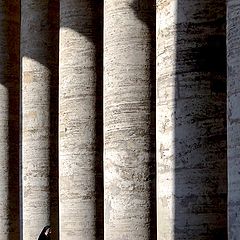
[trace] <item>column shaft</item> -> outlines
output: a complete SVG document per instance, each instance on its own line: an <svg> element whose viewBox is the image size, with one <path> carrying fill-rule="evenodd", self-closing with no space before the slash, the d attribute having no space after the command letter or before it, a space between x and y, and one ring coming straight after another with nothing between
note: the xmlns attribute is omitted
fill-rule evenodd
<svg viewBox="0 0 240 240"><path fill-rule="evenodd" d="M51 206L50 199L50 171L51 165L50 160L57 159L51 156L51 114L50 110L52 109L51 88L56 82L52 80L55 77L51 68L53 59L55 46L57 42L51 43L54 38L51 28L51 13L49 9L51 5L49 0L21 0L21 40L22 90L22 162L23 208L23 239L29 240L37 238L42 228L50 223L50 210ZM53 191L52 195L57 195Z"/></svg>
<svg viewBox="0 0 240 240"><path fill-rule="evenodd" d="M97 134L98 130L102 125L98 126L98 122L97 95L99 85L97 75L97 41L98 31L103 30L98 28L98 10L98 2L91 0L60 0L60 64L59 68L60 84L60 114L59 163L60 187L60 239L83 239L90 240L103 238L100 236L96 236L98 229L102 227L96 225L99 212L97 204L100 200L95 198L99 192L98 188L103 184L97 181L98 170L102 160L97 151L98 145L102 141Z"/></svg>
<svg viewBox="0 0 240 240"><path fill-rule="evenodd" d="M105 216L104 223L105 239L112 240L126 239L137 240L155 239L153 228L154 222L152 218L152 210L154 212L154 162L154 157L153 120L151 117L151 112L154 108L153 97L155 79L152 67L153 62L152 57L155 51L152 47L152 36L154 17L153 1L111 0L105 0L104 3L104 196Z"/></svg>
<svg viewBox="0 0 240 240"><path fill-rule="evenodd" d="M239 174L240 164L240 153L239 149L240 145L240 113L239 109L240 95L240 78L239 80L240 72L240 32L239 28L240 24L240 2L235 0L231 0L227 2L227 51L228 73L227 98L227 115L228 137L228 224L229 234L228 236L230 240L238 239L240 234L240 178Z"/></svg>
<svg viewBox="0 0 240 240"><path fill-rule="evenodd" d="M19 132L19 36L20 10L18 0L11 1L1 0L0 3L0 79L0 227L1 231L0 236L1 240L15 239L19 239L19 168L19 142L18 138Z"/></svg>
<svg viewBox="0 0 240 240"><path fill-rule="evenodd" d="M157 0L157 94L156 119L157 131L157 190L158 236L158 240L207 239L227 239L226 216L227 201L226 150L226 84L225 17L225 1L206 0L187 1Z"/></svg>

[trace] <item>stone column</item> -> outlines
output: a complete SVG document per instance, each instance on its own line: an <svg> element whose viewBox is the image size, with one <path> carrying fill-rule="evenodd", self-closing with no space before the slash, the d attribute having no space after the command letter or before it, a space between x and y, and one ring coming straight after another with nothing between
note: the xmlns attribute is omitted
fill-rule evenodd
<svg viewBox="0 0 240 240"><path fill-rule="evenodd" d="M19 132L19 42L20 6L17 0L10 1L2 0L0 2L0 230L0 236L1 240L15 239L19 239L19 188L19 142L18 138Z"/></svg>
<svg viewBox="0 0 240 240"><path fill-rule="evenodd" d="M23 202L23 239L28 240L37 238L42 228L50 223L50 170L51 148L50 144L51 134L50 130L51 128L51 105L50 101L52 80L51 61L54 54L54 47L57 43L52 44L52 35L50 18L51 14L49 11L50 1L46 0L21 0L21 48L22 82L22 168Z"/></svg>
<svg viewBox="0 0 240 240"><path fill-rule="evenodd" d="M199 0L193 1L173 1L157 0L157 64L156 68L157 76L156 120L157 130L157 192L158 240L207 239L227 239L227 209L226 142L226 91L225 22L225 1L217 1L213 0L203 1Z"/></svg>
<svg viewBox="0 0 240 240"><path fill-rule="evenodd" d="M152 38L151 31L154 31L153 23L155 13L153 9L152 1L112 0L105 0L104 3L104 200L105 212L104 223L105 239L112 240L126 239L137 240L155 239L153 228L155 227L153 216L151 211L154 211L154 173L155 169L154 164L154 121L151 117L151 112L154 107L153 98L155 77L152 71L152 58L155 51L152 47Z"/></svg>
<svg viewBox="0 0 240 240"><path fill-rule="evenodd" d="M102 237L96 235L97 231L97 227L102 227L96 225L98 215L96 203L100 200L96 198L98 191L98 185L102 186L101 181L97 182L97 167L101 159L97 153L97 147L99 139L97 135L97 129L102 128L102 124L98 125L97 93L98 89L97 74L97 33L103 29L97 29L98 15L97 2L92 0L60 0L60 50L59 71L60 87L59 112L60 123L59 130L59 153L60 209L60 238L72 240L83 239L87 240L102 239Z"/></svg>
<svg viewBox="0 0 240 240"><path fill-rule="evenodd" d="M227 3L227 58L228 66L227 70L228 74L227 97L227 115L228 137L228 224L229 232L228 239L233 240L238 239L240 234L240 174L239 176L240 168L240 112L239 108L240 96L240 32L239 28L240 24L240 2L235 0L228 0Z"/></svg>
<svg viewBox="0 0 240 240"><path fill-rule="evenodd" d="M174 240L174 190L175 192L174 183L174 169L175 165L174 158L174 132L175 90L176 84L175 80L176 52L176 23L177 1L167 1L157 0L156 9L156 89L156 126L157 176L157 240Z"/></svg>

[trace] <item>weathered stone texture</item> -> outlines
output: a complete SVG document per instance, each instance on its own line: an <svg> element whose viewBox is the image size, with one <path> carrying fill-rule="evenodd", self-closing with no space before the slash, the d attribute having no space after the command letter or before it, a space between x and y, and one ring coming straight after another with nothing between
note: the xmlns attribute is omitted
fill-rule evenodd
<svg viewBox="0 0 240 240"><path fill-rule="evenodd" d="M239 107L240 95L239 72L240 60L240 0L155 0L140 0L0 0L0 240L37 239L42 228L48 224L52 226L52 239L71 240L150 240L196 240L227 239L227 213L228 217L228 240L238 240L240 235L240 152L240 114ZM226 83L226 5L227 11L228 83ZM228 204L227 199L227 180L228 184ZM157 190L155 185L157 173ZM102 22L104 13L104 28Z"/></svg>
<svg viewBox="0 0 240 240"><path fill-rule="evenodd" d="M235 240L239 239L240 233L240 177L239 173L240 165L240 115L239 107L240 99L240 27L240 2L235 0L229 0L227 3L227 53L228 69L227 102L228 103L227 108L228 134L228 218L229 236L228 236L230 240Z"/></svg>
<svg viewBox="0 0 240 240"><path fill-rule="evenodd" d="M175 162L174 161L174 118L175 90L176 84L175 80L176 40L176 19L177 1L157 1L156 16L156 76L157 80L156 87L156 137L157 159L157 235L159 240L174 239L174 171Z"/></svg>
<svg viewBox="0 0 240 240"><path fill-rule="evenodd" d="M155 201L150 201L155 194L152 190L152 178L151 171L154 171L154 151L152 147L153 140L152 136L151 107L152 101L151 97L152 91L151 68L151 21L154 20L154 13L149 10L151 1L113 0L105 0L104 3L104 188L105 210L104 224L105 238L109 240L137 240L155 239L151 230L151 208Z"/></svg>
<svg viewBox="0 0 240 240"><path fill-rule="evenodd" d="M102 236L96 236L97 228L102 226L96 226L97 218L97 201L96 197L98 190L96 184L96 167L102 159L97 154L97 128L102 127L97 125L97 85L97 47L96 43L97 33L97 2L90 0L60 0L60 51L59 71L60 83L60 98L59 102L60 110L59 115L60 121L59 132L60 130L59 143L59 164L60 186L60 238L72 240L87 239L85 240L102 239Z"/></svg>
<svg viewBox="0 0 240 240"><path fill-rule="evenodd" d="M19 6L19 2L16 0L10 1L1 0L0 3L0 240L19 239L19 180L19 143L18 139L19 131L19 56L18 52L19 46Z"/></svg>
<svg viewBox="0 0 240 240"><path fill-rule="evenodd" d="M50 179L49 175L50 169L50 113L50 100L51 78L52 74L50 64L54 49L51 42L52 37L50 29L50 17L49 8L50 4L48 0L23 0L21 3L21 48L22 82L22 168L23 202L22 208L23 216L23 238L27 240L36 239L43 227L50 223Z"/></svg>
<svg viewBox="0 0 240 240"><path fill-rule="evenodd" d="M157 106L156 112L157 118L157 157L158 231L158 239L178 240L187 239L226 239L226 189L226 128L225 124L226 104L225 88L226 84L225 51L225 1L182 1L174 1L158 0L157 5Z"/></svg>

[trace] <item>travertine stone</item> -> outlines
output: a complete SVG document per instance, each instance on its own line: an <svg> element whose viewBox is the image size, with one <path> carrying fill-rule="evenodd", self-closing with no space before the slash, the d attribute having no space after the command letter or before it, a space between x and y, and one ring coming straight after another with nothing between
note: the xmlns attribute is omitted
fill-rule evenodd
<svg viewBox="0 0 240 240"><path fill-rule="evenodd" d="M51 75L51 71L50 64L53 53L52 38L50 27L51 23L49 18L50 14L49 9L50 4L49 0L21 0L21 47L22 81L22 168L23 202L23 240L36 239L43 227L50 223L50 179L49 175L50 169L50 103Z"/></svg>
<svg viewBox="0 0 240 240"><path fill-rule="evenodd" d="M104 202L104 234L106 240L140 240L155 239L151 230L151 212L153 201L150 200L155 194L152 190L152 170L154 158L153 139L151 135L151 102L152 87L151 70L151 30L149 26L154 18L154 11L150 11L152 1L112 0L105 0L104 3Z"/></svg>
<svg viewBox="0 0 240 240"><path fill-rule="evenodd" d="M176 39L176 21L177 1L163 1L157 0L156 11L156 76L157 80L156 87L156 129L157 171L157 240L174 240L174 164L174 121L175 93L176 81L175 83Z"/></svg>
<svg viewBox="0 0 240 240"><path fill-rule="evenodd" d="M157 188L158 240L205 239L226 239L226 214L226 128L225 124L226 104L226 93L225 38L225 1L205 0L187 1L157 0L157 60L156 70L157 74L156 108L157 170Z"/></svg>
<svg viewBox="0 0 240 240"><path fill-rule="evenodd" d="M96 153L97 144L97 123L96 94L97 90L96 51L96 39L97 31L102 29L97 29L97 3L92 0L60 0L60 53L59 68L60 94L59 105L60 109L59 116L60 120L59 133L59 158L60 192L60 239L77 240L82 239L86 240L103 239L96 235L97 230L96 221L96 193L96 168L98 157Z"/></svg>
<svg viewBox="0 0 240 240"><path fill-rule="evenodd" d="M236 0L228 0L227 3L227 53L228 71L227 99L228 143L228 225L229 231L228 240L235 240L239 239L240 233L240 163L240 111L239 107L240 101L240 2Z"/></svg>
<svg viewBox="0 0 240 240"><path fill-rule="evenodd" d="M18 139L19 131L19 49L19 25L20 21L19 16L19 1L15 0L12 1L2 0L0 2L0 240L19 239L19 180L18 176L19 166L19 143Z"/></svg>

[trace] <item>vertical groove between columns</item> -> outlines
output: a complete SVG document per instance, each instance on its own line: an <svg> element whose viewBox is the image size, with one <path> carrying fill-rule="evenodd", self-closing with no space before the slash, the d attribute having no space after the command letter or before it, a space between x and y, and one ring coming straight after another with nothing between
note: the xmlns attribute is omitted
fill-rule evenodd
<svg viewBox="0 0 240 240"><path fill-rule="evenodd" d="M60 8L59 4L59 0L50 0L49 3L49 11L48 15L49 23L49 31L50 37L49 41L51 41L50 45L51 45L49 57L48 61L51 73L50 90L50 103L49 107L50 117L50 152L49 156L50 162L50 215L51 235L51 239L55 240L59 239L59 180L59 153L58 132L59 128L58 124L59 116L59 57L59 12Z"/></svg>
<svg viewBox="0 0 240 240"><path fill-rule="evenodd" d="M96 131L96 150L95 171L96 175L95 180L96 202L96 240L104 240L104 204L103 171L103 0L99 0L95 1L97 10L97 17L95 17L94 21L96 32L96 71L97 75L96 90L96 127L95 125Z"/></svg>

